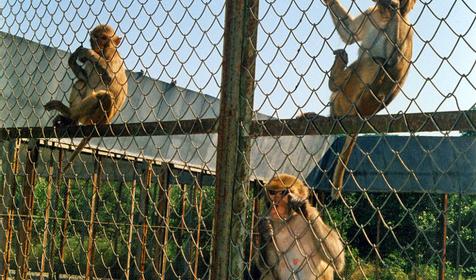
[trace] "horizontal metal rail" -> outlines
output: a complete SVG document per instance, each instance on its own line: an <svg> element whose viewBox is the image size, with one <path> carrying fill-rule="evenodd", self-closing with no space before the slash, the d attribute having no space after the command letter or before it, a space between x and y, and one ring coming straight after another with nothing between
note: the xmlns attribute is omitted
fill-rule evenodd
<svg viewBox="0 0 476 280"><path fill-rule="evenodd" d="M386 115L377 115L364 119L357 117L348 117L337 119L329 117L317 116L312 119L301 118L291 119L274 119L253 121L249 134L254 137L273 136L315 135L350 134L359 133L363 134L370 133L411 133L439 131L471 131L476 130L476 111L449 111L447 112L425 113L413 113ZM206 134L217 132L217 119L202 119L171 121L101 125L75 126L61 128L49 127L34 127L0 128L0 139L27 138L81 138L85 136L100 137L160 136L165 135Z"/></svg>

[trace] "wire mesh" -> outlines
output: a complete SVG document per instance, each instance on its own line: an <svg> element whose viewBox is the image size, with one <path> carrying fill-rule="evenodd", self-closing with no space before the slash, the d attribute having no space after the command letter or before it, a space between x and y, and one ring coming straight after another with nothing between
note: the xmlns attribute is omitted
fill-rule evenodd
<svg viewBox="0 0 476 280"><path fill-rule="evenodd" d="M50 279L213 279L214 238L226 222L217 218L215 207L223 199L216 190L218 170L233 170L244 177L233 178L232 225L242 231L231 230L230 251L223 252L230 260L228 279L324 279L327 270L334 279L472 279L476 277L476 237L475 171L471 167L476 155L474 132L457 130L460 126L474 130L474 64L476 53L473 47L475 6L467 0L416 2L407 23L413 33L413 45L406 82L399 81L397 98L381 107L377 116L351 112L364 120L360 122L334 114L330 87L335 50L344 49L352 62L375 45L345 42L339 36L339 27L376 4L372 1L337 1L346 7L346 15L333 20L332 1L259 1L259 13L246 6L254 1L239 3L246 11L243 26L250 29L244 36L232 28L228 35L225 1L7 1L0 3L0 63L1 193L0 268L3 277ZM127 70L128 89L125 104L113 121L113 127L92 126L95 135L66 171L65 166L84 133L79 127L67 130L67 137L51 127L57 113L45 111L44 104L55 99L67 104L77 76L68 64L69 57L79 47L89 48L90 31L100 23L108 23L122 39L118 49ZM240 69L234 69L230 79L252 79L255 85L248 92L242 82L240 92L254 97L252 104L228 104L228 112L247 112L236 126L240 142L250 141L250 151L224 143L225 149L246 162L240 173L238 164L219 161L219 119L223 94L227 52L243 48L246 43L257 58L242 55ZM266 185L271 178L284 172L302 180L311 193L305 204L318 213L301 232L288 218L274 221L275 230L268 244L260 228L281 202L273 204ZM332 199L333 175L346 140L335 132L359 136L345 169L342 198ZM336 264L325 242L335 232L345 248L338 253L346 257L344 270L336 273ZM377 43L391 31L381 27L375 35ZM310 259L317 257L326 264L321 271ZM282 247L279 233L287 235L288 246ZM226 34L232 41L232 48L224 49ZM305 215L301 200L294 213ZM375 2L405 4L404 0ZM257 21L256 32L251 29L253 19ZM421 122L410 121L417 113ZM277 253L277 259L268 256L271 251ZM257 43L250 38L257 33Z"/></svg>

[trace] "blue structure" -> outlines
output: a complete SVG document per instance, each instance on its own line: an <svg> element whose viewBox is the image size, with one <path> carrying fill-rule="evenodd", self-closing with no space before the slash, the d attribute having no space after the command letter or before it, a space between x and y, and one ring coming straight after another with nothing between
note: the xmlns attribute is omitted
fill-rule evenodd
<svg viewBox="0 0 476 280"><path fill-rule="evenodd" d="M350 159L349 166L350 172L346 173L344 188L344 192L402 192L453 193L476 194L476 169L474 165L476 158L476 139L472 136L451 137L405 136L360 136ZM327 152L322 158L318 166L306 176L306 180L310 186L319 190L329 191L332 176L337 157L336 153L340 151L345 139L341 136L331 146Z"/></svg>

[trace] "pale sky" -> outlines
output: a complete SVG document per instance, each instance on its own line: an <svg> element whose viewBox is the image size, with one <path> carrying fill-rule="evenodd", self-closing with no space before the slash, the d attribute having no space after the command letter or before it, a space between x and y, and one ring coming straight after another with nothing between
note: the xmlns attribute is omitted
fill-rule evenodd
<svg viewBox="0 0 476 280"><path fill-rule="evenodd" d="M142 1L94 1L21 1L5 0L0 2L0 30L12 34L64 50L73 51L82 44L89 46L88 29L99 23L109 23L125 37L119 49L128 69L136 71L144 70L147 76L165 81L176 80L179 86L218 97L221 74L221 61L224 12L223 1L212 0ZM255 109L261 113L282 118L290 118L300 111L313 111L328 116L328 102L330 93L325 72L329 70L333 60L332 49L344 48L344 44L334 31L334 27L328 12L321 1L298 0L294 1L277 0L273 1L260 1L257 69L256 74ZM470 44L476 42L476 1L453 0L427 1L418 0L415 8L409 16L414 26L413 64L403 90L388 108L388 113L407 112L425 112L466 110L476 104L476 51ZM368 0L342 0L347 7L353 3L352 15L368 8L373 2ZM356 46L347 46L350 62L356 59Z"/></svg>

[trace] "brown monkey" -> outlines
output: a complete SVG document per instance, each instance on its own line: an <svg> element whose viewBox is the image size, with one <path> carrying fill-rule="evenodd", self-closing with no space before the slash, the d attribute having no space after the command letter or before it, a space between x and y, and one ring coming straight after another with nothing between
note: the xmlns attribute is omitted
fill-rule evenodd
<svg viewBox="0 0 476 280"><path fill-rule="evenodd" d="M339 0L324 0L329 8L338 33L346 44L357 43L360 48L357 60L347 67L348 60L346 50L338 50L334 52L336 56L330 73L329 86L332 92L331 99L331 116L339 117L348 116L359 116L364 117L372 116L390 103L399 92L407 76L412 55L413 37L413 31L408 19L408 14L413 8L416 0L374 0L377 4L355 18L348 14L348 9L342 6ZM342 188L345 169L356 141L357 135L349 135L346 139L337 163L333 178L333 198L339 197Z"/></svg>
<svg viewBox="0 0 476 280"><path fill-rule="evenodd" d="M61 114L54 119L54 125L58 126L62 126L81 123L86 125L95 124L105 124L110 123L124 104L127 94L128 88L124 62L117 50L118 46L121 41L121 37L117 36L111 26L107 25L97 25L90 33L90 37L91 49L80 47L71 55L68 62L77 79L71 90L69 101L69 107L57 100L50 101L44 106L46 110L57 110ZM85 137L81 142L73 153L68 163L63 170L65 170L70 166L74 158L89 141L91 137Z"/></svg>
<svg viewBox="0 0 476 280"><path fill-rule="evenodd" d="M259 253L256 257L257 265L262 274L261 279L295 279L308 280L312 279L329 280L334 278L334 272L341 273L345 264L344 247L340 238L336 231L332 229L324 223L317 209L308 202L309 191L302 181L293 176L285 174L280 174L270 180L265 186L268 196L268 214L258 223L259 239Z"/></svg>

